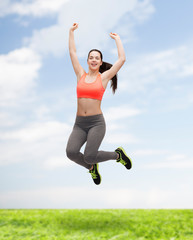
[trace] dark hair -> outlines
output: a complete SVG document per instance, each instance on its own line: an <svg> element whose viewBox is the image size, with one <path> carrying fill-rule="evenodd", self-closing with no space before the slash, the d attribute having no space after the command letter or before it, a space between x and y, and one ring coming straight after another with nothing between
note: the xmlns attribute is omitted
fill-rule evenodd
<svg viewBox="0 0 193 240"><path fill-rule="evenodd" d="M113 65L109 63L102 61L102 64L99 69L99 72L102 73L111 68ZM115 90L117 89L117 73L111 80L111 86L109 87L112 87L113 94L115 94ZM103 58L103 56L100 50L96 49L93 49L89 51L87 61L89 57L89 56L92 51L96 51L100 53L101 61Z"/></svg>

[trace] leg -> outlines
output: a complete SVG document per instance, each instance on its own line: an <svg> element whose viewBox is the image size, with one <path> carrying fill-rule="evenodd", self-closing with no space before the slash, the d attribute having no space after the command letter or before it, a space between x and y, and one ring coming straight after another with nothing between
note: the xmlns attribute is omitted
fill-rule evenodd
<svg viewBox="0 0 193 240"><path fill-rule="evenodd" d="M114 159L115 161L117 158L117 154L114 150L114 152L106 151L98 151L99 147L100 146L105 134L106 130L106 126L105 124L101 124L93 127L89 130L87 138L87 142L84 153L84 159L86 163L90 164L94 165L93 164L105 161Z"/></svg>
<svg viewBox="0 0 193 240"><path fill-rule="evenodd" d="M84 161L84 157L82 153L81 154L80 149L86 141L87 137L87 136L86 132L76 125L75 124L72 132L68 140L68 141L66 149L66 154L69 159L75 162L80 165L86 167L84 168L90 169L92 165L87 163Z"/></svg>

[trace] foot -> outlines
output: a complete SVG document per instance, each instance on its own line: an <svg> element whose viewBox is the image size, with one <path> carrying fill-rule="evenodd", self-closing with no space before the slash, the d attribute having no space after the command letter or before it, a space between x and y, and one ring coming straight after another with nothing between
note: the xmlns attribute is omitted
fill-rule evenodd
<svg viewBox="0 0 193 240"><path fill-rule="evenodd" d="M127 169L131 169L132 165L132 161L131 160L126 154L123 148L121 147L118 148L114 151L119 154L119 156L117 160L117 162L119 162L124 165Z"/></svg>
<svg viewBox="0 0 193 240"><path fill-rule="evenodd" d="M95 184L99 185L101 182L101 177L98 170L98 163L97 163L95 164L94 164L92 169L89 170L89 173L91 173L91 175Z"/></svg>

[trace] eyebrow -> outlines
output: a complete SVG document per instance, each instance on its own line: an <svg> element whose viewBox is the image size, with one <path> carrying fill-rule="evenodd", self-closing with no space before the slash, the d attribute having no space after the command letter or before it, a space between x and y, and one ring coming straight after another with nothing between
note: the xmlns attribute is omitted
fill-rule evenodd
<svg viewBox="0 0 193 240"><path fill-rule="evenodd" d="M95 57L99 58L99 56L97 56ZM93 57L95 56L91 56L89 57Z"/></svg>

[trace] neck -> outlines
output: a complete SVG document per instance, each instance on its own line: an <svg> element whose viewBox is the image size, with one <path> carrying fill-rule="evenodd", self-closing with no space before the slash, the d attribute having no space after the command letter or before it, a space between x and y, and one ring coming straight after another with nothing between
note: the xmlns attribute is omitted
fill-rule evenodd
<svg viewBox="0 0 193 240"><path fill-rule="evenodd" d="M93 71L94 70L89 69L88 74L90 76L97 76L99 74L99 70L98 69Z"/></svg>

